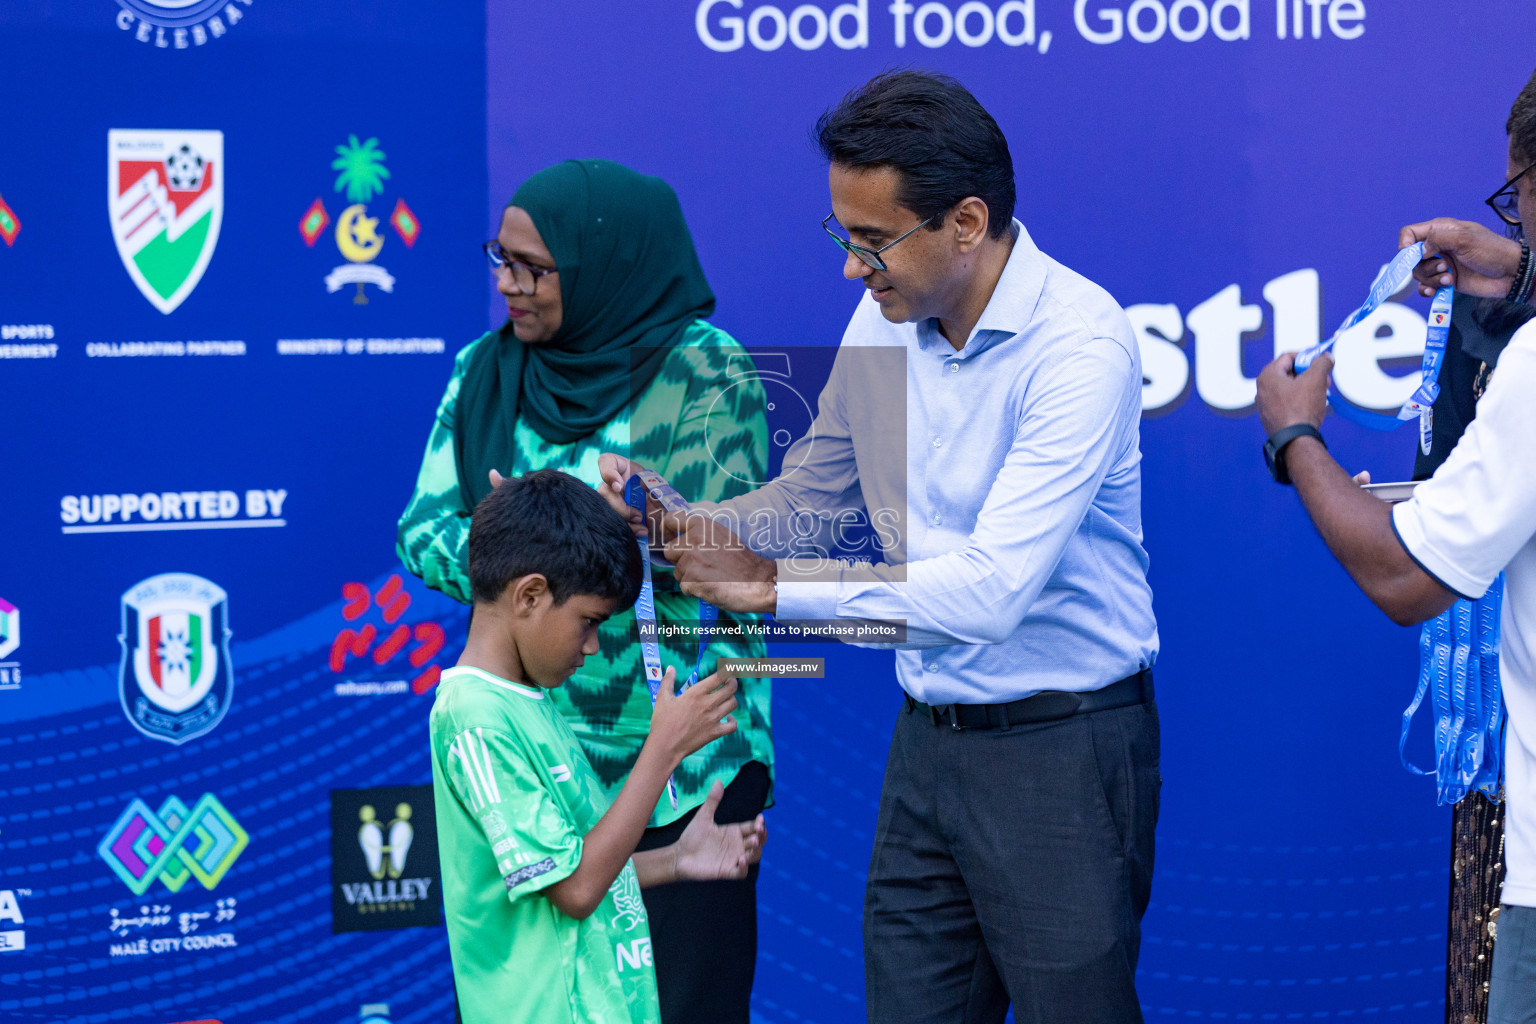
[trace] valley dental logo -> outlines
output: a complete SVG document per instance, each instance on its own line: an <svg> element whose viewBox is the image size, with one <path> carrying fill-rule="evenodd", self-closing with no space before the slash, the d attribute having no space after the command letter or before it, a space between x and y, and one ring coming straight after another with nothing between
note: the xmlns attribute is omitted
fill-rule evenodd
<svg viewBox="0 0 1536 1024"><path fill-rule="evenodd" d="M333 790L331 803L332 833L333 933L437 925L441 923L440 877L431 786L401 786L354 790Z"/></svg>

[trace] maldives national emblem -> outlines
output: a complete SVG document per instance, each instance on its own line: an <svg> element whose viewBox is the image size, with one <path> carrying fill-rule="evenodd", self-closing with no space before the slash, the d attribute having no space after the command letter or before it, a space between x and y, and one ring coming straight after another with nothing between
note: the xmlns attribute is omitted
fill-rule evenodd
<svg viewBox="0 0 1536 1024"><path fill-rule="evenodd" d="M131 130L109 130L109 209L114 240L128 273L143 295L162 313L171 314L198 285L217 244L224 202L224 171L223 137L221 131Z"/></svg>
<svg viewBox="0 0 1536 1024"><path fill-rule="evenodd" d="M140 582L122 596L120 699L129 721L145 735L178 745L211 731L228 711L233 689L233 675L228 646L227 594L221 587L197 575L167 572Z"/></svg>

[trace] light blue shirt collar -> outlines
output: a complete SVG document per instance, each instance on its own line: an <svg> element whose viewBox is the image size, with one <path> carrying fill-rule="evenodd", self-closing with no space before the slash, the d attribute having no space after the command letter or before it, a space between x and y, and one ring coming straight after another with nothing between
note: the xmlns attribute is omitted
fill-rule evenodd
<svg viewBox="0 0 1536 1024"><path fill-rule="evenodd" d="M1014 240L1012 250L985 309L963 347L956 352L940 331L937 318L929 318L917 324L917 335L920 348L935 351L944 358L965 359L975 355L1002 340L1024 333L1033 316L1045 283L1046 269L1043 255L1035 245L1021 222L1015 218L1009 227Z"/></svg>

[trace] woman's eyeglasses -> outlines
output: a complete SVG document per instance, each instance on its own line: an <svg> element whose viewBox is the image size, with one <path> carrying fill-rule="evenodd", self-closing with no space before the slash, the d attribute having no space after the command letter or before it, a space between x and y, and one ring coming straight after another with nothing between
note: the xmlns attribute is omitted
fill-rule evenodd
<svg viewBox="0 0 1536 1024"><path fill-rule="evenodd" d="M512 274L513 282L521 293L530 295L534 293L539 278L556 272L558 268L547 268L537 267L511 257L503 250L498 241L493 240L483 243L482 247L489 265L494 274L505 268Z"/></svg>

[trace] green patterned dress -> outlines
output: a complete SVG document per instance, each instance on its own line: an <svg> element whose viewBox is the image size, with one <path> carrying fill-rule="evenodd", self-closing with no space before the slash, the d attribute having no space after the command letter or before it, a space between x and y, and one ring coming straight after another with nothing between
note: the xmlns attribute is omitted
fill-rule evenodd
<svg viewBox="0 0 1536 1024"><path fill-rule="evenodd" d="M729 370L751 363L746 351L726 333L701 320L692 323L647 389L598 432L568 445L547 442L520 419L515 427L516 463L499 469L506 475L553 467L595 484L599 479L597 461L602 452L625 454L667 478L688 501L716 501L737 496L766 478L767 434L764 390L751 376L732 381ZM578 738L610 800L617 794L648 732L651 708L633 611L625 611L600 626L600 652L551 696ZM468 515L460 496L452 429L462 374L473 348L496 338L493 331L462 349L437 413L413 497L400 520L397 550L403 564L430 587L466 604L472 599L467 570ZM748 760L773 766L768 679L743 678L740 682L737 730L688 757L676 774L679 804L675 811L664 796L653 814L650 826L666 825L702 802L714 780L727 784ZM656 613L660 623L697 621L697 601L680 593L668 572L656 573ZM685 638L661 641L662 661L686 681L694 665L697 641ZM760 639L712 642L703 665L706 675L720 657L761 657L766 649ZM756 618L721 612L722 623Z"/></svg>

